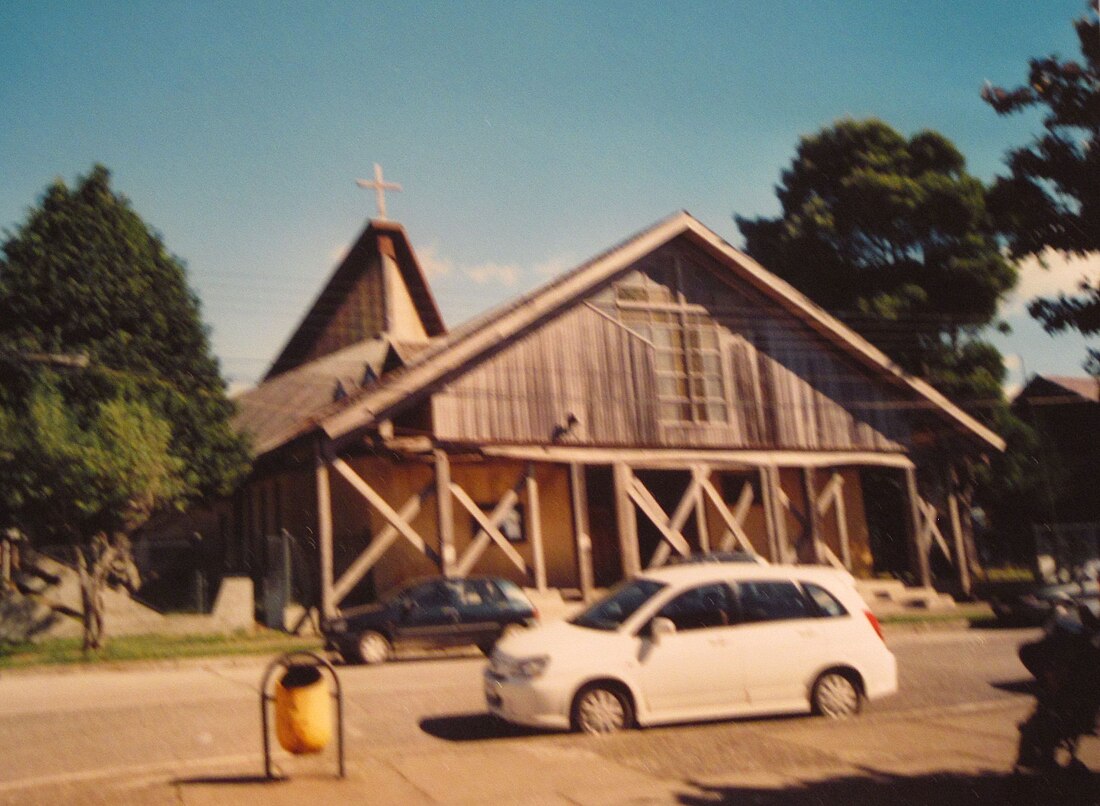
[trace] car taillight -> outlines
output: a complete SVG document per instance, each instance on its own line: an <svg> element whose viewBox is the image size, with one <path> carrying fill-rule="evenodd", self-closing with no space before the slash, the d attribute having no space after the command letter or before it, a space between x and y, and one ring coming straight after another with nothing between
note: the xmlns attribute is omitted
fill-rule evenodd
<svg viewBox="0 0 1100 806"><path fill-rule="evenodd" d="M885 637L880 623L875 615L868 610L863 612L867 619L881 640L885 643Z"/></svg>

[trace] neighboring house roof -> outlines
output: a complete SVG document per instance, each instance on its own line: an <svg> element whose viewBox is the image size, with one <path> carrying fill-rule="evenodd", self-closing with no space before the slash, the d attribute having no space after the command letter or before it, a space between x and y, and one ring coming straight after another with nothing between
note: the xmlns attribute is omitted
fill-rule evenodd
<svg viewBox="0 0 1100 806"><path fill-rule="evenodd" d="M1086 401L1100 404L1100 378L1088 376L1077 376L1035 375L1014 399L1014 403L1018 401L1038 402L1041 397L1045 403L1070 403Z"/></svg>
<svg viewBox="0 0 1100 806"><path fill-rule="evenodd" d="M1049 381L1089 401L1100 403L1100 379L1091 377L1046 376Z"/></svg>
<svg viewBox="0 0 1100 806"><path fill-rule="evenodd" d="M497 346L500 342L560 313L636 261L676 238L687 238L708 252L733 273L799 318L820 336L894 384L924 401L928 408L982 448L1004 449L1004 441L925 382L906 374L882 352L792 287L719 237L685 211L665 219L532 292L506 304L433 341L402 370L392 373L379 385L363 390L332 406L316 420L329 436L335 438L386 419L399 409L431 392L432 388Z"/></svg>

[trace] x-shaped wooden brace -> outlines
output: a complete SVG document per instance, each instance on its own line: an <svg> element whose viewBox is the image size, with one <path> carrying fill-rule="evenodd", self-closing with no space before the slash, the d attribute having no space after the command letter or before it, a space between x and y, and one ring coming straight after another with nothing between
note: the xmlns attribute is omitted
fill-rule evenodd
<svg viewBox="0 0 1100 806"><path fill-rule="evenodd" d="M370 569L400 535L439 566L441 561L438 553L428 545L410 524L419 512L423 504L433 493L432 484L410 497L397 512L341 458L334 458L330 464L361 496L383 516L387 524L333 586L333 600L338 603Z"/></svg>
<svg viewBox="0 0 1100 806"><path fill-rule="evenodd" d="M499 526L512 511L519 499L519 490L526 484L526 473L513 487L505 493L488 516L483 511L460 486L452 481L450 488L452 495L465 508L478 524L480 528L473 541L459 560L456 570L460 576L466 576L491 542L495 542L512 563L523 572L528 572L524 559L499 530Z"/></svg>

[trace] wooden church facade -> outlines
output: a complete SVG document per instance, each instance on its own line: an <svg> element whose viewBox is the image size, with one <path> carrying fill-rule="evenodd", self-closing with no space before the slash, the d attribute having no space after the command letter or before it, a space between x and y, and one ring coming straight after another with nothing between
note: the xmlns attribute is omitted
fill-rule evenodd
<svg viewBox="0 0 1100 806"><path fill-rule="evenodd" d="M296 596L328 616L414 575L493 573L535 588L574 591L583 596L680 554L745 549L775 562L819 562L845 567L859 578L888 572L925 585L936 579L966 591L975 562L954 473L957 464L1002 448L1001 440L925 384L900 372L874 347L683 212L666 219L533 292L448 334L402 228L388 221L371 222L291 339L262 384L241 398L238 426L252 434L258 455L253 475L237 496L194 522L221 533L222 567L248 571L263 588L293 558L310 581Z"/></svg>

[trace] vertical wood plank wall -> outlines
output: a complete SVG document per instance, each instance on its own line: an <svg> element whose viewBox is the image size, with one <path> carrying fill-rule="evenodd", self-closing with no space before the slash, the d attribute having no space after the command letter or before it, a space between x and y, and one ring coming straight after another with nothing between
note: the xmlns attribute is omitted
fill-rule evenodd
<svg viewBox="0 0 1100 806"><path fill-rule="evenodd" d="M557 439L567 443L621 446L899 451L910 438L911 426L906 400L896 389L872 377L863 367L807 329L791 315L755 292L732 289L695 259L684 263L693 271L708 274L707 304L696 307L719 327L728 418L725 422L671 422L658 419L656 350L653 344L616 320L613 295L606 290L530 332L522 334L436 392L431 402L436 438L464 442L546 444ZM565 434L560 433L571 413L578 423Z"/></svg>

